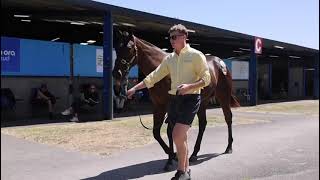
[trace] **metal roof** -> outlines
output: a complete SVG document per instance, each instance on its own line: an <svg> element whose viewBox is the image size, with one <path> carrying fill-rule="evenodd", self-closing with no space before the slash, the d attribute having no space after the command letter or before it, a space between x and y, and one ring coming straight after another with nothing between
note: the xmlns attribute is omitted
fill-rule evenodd
<svg viewBox="0 0 320 180"><path fill-rule="evenodd" d="M190 37L194 43L205 44L203 48L208 48L211 44L216 50L222 47L214 46L213 44L225 45L231 49L235 47L249 48L253 42L255 36L253 36L209 26L182 20L148 13L120 7L89 0L57 0L53 1L37 0L30 0L26 1L18 0L1 0L1 8L5 10L5 12L32 14L32 18L36 20L59 21L63 20L87 22L90 24L102 26L104 11L111 11L116 24L122 26L121 23L127 23L136 25L130 28L143 36L152 33L158 33L164 36L169 28L174 24L180 23L185 25L189 29L195 30L195 33L190 33ZM263 44L264 48L274 51L280 51L274 48L274 46L283 46L285 51L306 54L318 53L319 50L314 49L268 39L263 39Z"/></svg>

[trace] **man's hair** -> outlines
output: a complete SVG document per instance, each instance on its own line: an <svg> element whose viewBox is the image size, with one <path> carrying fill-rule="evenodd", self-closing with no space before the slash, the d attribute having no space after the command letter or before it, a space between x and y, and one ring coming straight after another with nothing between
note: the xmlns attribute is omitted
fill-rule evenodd
<svg viewBox="0 0 320 180"><path fill-rule="evenodd" d="M169 34L173 32L178 31L180 33L182 33L186 35L187 36L188 36L188 32L186 27L184 25L180 24L177 24L173 26L169 29L168 34L169 32Z"/></svg>

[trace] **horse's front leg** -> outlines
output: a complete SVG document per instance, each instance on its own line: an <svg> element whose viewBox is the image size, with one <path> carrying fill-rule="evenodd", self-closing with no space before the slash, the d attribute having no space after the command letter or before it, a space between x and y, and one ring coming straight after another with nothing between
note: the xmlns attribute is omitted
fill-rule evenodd
<svg viewBox="0 0 320 180"><path fill-rule="evenodd" d="M197 161L198 158L197 155L200 150L201 143L205 129L206 129L207 122L206 115L206 108L203 106L201 106L197 114L199 122L199 130L196 142L194 148L194 150L192 154L189 159L189 162L193 162Z"/></svg>
<svg viewBox="0 0 320 180"><path fill-rule="evenodd" d="M172 169L173 164L173 160L176 160L177 162L177 158L176 153L174 153L173 137L172 136L173 129L173 125L169 120L167 128L167 135L169 143L169 147L170 151L168 155L169 155L168 161L167 162L164 168L165 171L170 171L170 169Z"/></svg>
<svg viewBox="0 0 320 180"><path fill-rule="evenodd" d="M168 168L172 163L173 153L173 149L171 150L163 140L160 133L162 124L163 124L164 117L166 112L165 113L165 108L155 108L158 109L154 112L153 117L154 115L153 134L154 138L156 139L166 154L168 154L169 157L167 162L164 168L164 170L169 170ZM171 147L173 148L173 144ZM170 136L169 134L168 139ZM172 135L172 132L171 133ZM170 143L170 140L169 141Z"/></svg>

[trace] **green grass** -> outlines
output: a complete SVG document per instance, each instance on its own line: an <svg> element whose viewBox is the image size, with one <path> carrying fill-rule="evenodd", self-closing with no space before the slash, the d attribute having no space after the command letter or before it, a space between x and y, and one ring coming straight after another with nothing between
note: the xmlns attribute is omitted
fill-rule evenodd
<svg viewBox="0 0 320 180"><path fill-rule="evenodd" d="M319 115L319 101L317 100L308 100L304 101L298 101L292 102L278 103L266 104L250 107L245 107L236 109L236 111L248 111L265 112L269 112L284 113L291 114L289 113L296 114L315 115Z"/></svg>

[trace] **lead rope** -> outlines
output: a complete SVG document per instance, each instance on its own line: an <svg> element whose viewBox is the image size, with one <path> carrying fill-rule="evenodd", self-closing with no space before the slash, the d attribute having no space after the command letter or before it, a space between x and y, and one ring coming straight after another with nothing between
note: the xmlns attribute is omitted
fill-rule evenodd
<svg viewBox="0 0 320 180"><path fill-rule="evenodd" d="M137 113L139 117L141 125L146 129L148 130L152 130L155 128L149 128L143 124L142 119L141 121L141 117L139 113ZM167 118L167 114L166 112L164 119L166 120ZM162 125L161 123L159 126L162 127L160 125Z"/></svg>
<svg viewBox="0 0 320 180"><path fill-rule="evenodd" d="M139 119L141 124L145 129L149 130L153 130L155 128L150 128L143 124L141 116L138 110L137 109L135 114L137 115L135 116L139 116ZM166 112L164 119L165 123L167 118L167 114ZM142 91L135 93L139 95L140 95L143 93L141 92ZM161 124L158 126L161 126L157 128L159 128L163 125ZM135 96L137 96L136 94Z"/></svg>
<svg viewBox="0 0 320 180"><path fill-rule="evenodd" d="M149 130L153 130L153 128L149 128L143 124L141 117L141 116L138 110L137 109L135 115L140 117L139 118L141 124L145 129ZM142 93L141 91L135 93L135 99L137 100L135 100L137 104L137 101L140 97Z"/></svg>
<svg viewBox="0 0 320 180"><path fill-rule="evenodd" d="M149 128L143 124L142 120L141 119L140 113L137 113L140 111L136 111L136 117L138 114L140 122L142 126L146 129L151 130L155 129L153 128ZM169 120L167 119L168 117L168 113L166 113L164 118L164 122L166 123L170 123L166 120ZM180 94L179 93L179 92L177 89L176 95ZM163 124L160 124L160 128L162 125ZM141 93L143 92L139 92L137 93Z"/></svg>

